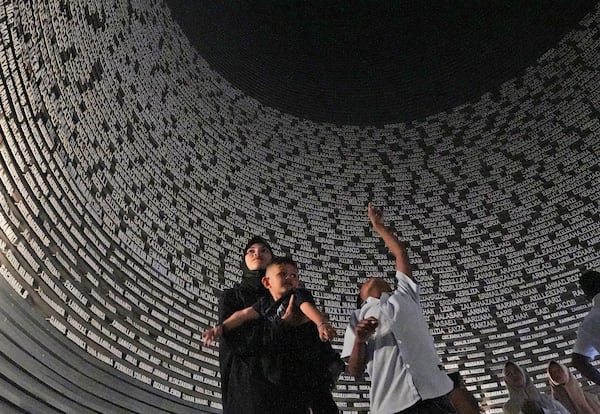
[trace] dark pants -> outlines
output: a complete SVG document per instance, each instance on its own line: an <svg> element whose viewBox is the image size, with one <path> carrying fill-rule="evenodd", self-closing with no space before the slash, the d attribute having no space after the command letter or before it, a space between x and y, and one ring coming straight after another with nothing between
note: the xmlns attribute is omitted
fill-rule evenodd
<svg viewBox="0 0 600 414"><path fill-rule="evenodd" d="M447 396L443 396L437 398L425 400L420 400L412 406L408 408L395 414L456 414L456 412L448 397Z"/></svg>

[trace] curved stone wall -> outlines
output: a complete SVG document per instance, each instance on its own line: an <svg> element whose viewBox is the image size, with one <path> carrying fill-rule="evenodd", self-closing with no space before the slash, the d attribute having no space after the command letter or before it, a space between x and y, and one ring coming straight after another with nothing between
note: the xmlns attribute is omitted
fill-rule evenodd
<svg viewBox="0 0 600 414"><path fill-rule="evenodd" d="M16 2L0 2L1 126L0 157L0 265L3 321L0 325L0 382L7 391L0 399L5 412L220 412L217 347L203 347L199 332L215 322L218 293L239 280L240 251L249 236L260 233L272 241L275 252L290 254L301 264L301 276L342 333L354 302L357 283L373 274L392 276L393 264L367 224L365 208L369 199L384 206L397 231L410 244L410 254L423 288L423 304L446 370L460 370L466 382L488 412L498 412L506 396L501 371L505 360L512 359L526 367L540 387L545 387L545 368L550 358L568 362L576 327L589 308L575 284L581 268L599 268L598 165L600 122L595 114L599 99L599 15L597 9L523 75L472 102L422 120L377 128L332 125L298 119L264 106L229 86L190 46L161 1L80 1ZM368 384L342 376L335 393L339 405L347 412L367 412Z"/></svg>

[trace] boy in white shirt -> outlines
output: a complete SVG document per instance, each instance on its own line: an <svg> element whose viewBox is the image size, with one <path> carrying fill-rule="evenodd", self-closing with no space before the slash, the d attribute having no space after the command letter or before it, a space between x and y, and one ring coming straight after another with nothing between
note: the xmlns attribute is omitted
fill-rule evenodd
<svg viewBox="0 0 600 414"><path fill-rule="evenodd" d="M447 396L452 388L452 382L444 371L440 369L441 363L434 346L433 339L423 315L419 299L419 285L413 280L409 258L404 246L384 224L382 211L369 203L368 216L373 227L395 258L397 286L394 291L383 278L371 278L360 287L359 298L362 306L353 313L345 334L342 358L348 358L348 374L360 378L366 369L371 379L370 408L372 414L418 413L423 414L451 414L456 413Z"/></svg>

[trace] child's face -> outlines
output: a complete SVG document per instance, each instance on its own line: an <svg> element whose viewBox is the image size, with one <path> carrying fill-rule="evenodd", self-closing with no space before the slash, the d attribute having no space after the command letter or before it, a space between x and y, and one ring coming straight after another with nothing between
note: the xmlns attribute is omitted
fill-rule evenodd
<svg viewBox="0 0 600 414"><path fill-rule="evenodd" d="M263 284L269 291L274 298L277 299L291 289L296 289L299 285L298 271L295 265L289 264L279 264L277 265L273 265L268 268L265 276L263 279Z"/></svg>

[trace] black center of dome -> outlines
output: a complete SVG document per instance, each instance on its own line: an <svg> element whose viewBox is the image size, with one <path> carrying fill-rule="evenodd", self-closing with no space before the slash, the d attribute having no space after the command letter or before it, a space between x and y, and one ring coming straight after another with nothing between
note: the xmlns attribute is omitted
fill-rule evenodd
<svg viewBox="0 0 600 414"><path fill-rule="evenodd" d="M226 1L166 0L176 19L204 59L219 73L236 87L268 106L302 118L339 124L376 125L413 120L451 108L493 90L501 83L517 75L553 46L590 11L595 2L590 0L469 2L292 0Z"/></svg>

